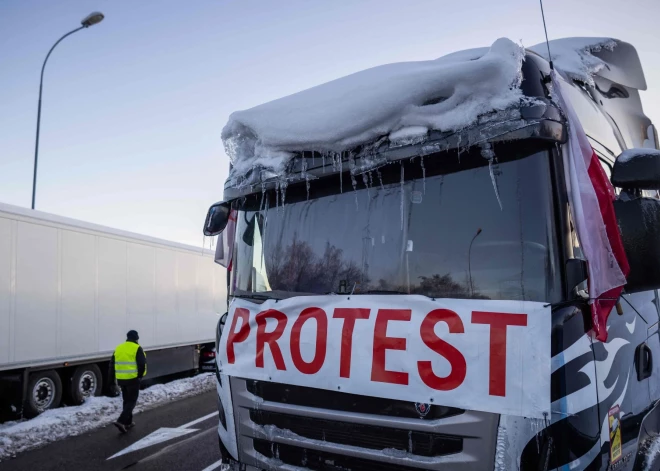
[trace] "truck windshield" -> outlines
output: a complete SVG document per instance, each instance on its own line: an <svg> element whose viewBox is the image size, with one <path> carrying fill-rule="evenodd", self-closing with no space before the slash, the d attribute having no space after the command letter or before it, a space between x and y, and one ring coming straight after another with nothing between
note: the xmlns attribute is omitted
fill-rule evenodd
<svg viewBox="0 0 660 471"><path fill-rule="evenodd" d="M238 215L231 287L233 296L286 297L306 294L349 293L390 293L417 294L433 297L551 301L559 295L549 150L524 151L510 145L496 149L497 161L491 167L478 150L454 155L444 153L395 162L370 173L353 178L347 173L288 187L286 192L269 191L248 196L236 203Z"/></svg>

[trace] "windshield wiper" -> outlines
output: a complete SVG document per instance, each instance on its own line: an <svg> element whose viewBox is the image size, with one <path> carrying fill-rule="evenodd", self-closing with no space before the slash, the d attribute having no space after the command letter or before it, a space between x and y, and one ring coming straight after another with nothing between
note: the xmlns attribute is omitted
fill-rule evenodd
<svg viewBox="0 0 660 471"><path fill-rule="evenodd" d="M264 301L273 299L276 300L282 300L294 297L301 296L312 296L317 295L313 293L297 292L281 291L275 290L271 291L255 292L238 290L232 294L235 297L246 299L251 299Z"/></svg>
<svg viewBox="0 0 660 471"><path fill-rule="evenodd" d="M272 299L281 299L281 298L265 295L257 293L248 293L242 294L234 293L233 296L236 297L244 299L251 299L264 301Z"/></svg>
<svg viewBox="0 0 660 471"><path fill-rule="evenodd" d="M356 293L354 294L381 294L402 295L408 295L413 293L402 292L404 291L390 290L367 290L367 291Z"/></svg>

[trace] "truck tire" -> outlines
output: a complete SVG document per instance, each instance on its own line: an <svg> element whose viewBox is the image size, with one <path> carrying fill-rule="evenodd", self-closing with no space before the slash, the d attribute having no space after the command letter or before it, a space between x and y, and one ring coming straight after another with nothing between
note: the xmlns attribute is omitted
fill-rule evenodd
<svg viewBox="0 0 660 471"><path fill-rule="evenodd" d="M100 369L96 364L91 364L87 365L82 365L77 367L72 375L68 390L68 398L72 405L80 405L89 397L102 395L103 387L103 381Z"/></svg>
<svg viewBox="0 0 660 471"><path fill-rule="evenodd" d="M62 394L62 383L60 377L56 371L52 370L46 370L42 371L34 372L29 375L27 390L27 395L25 399L24 410L24 415L29 418L35 417L45 410L56 408L60 405Z"/></svg>

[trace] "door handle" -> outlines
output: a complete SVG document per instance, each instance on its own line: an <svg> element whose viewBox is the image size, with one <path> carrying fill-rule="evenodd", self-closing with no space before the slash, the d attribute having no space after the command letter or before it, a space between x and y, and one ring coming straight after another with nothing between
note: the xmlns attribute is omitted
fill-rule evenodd
<svg viewBox="0 0 660 471"><path fill-rule="evenodd" d="M637 378L639 382L651 376L653 368L653 363L652 352L646 343L642 343L636 348L635 355L635 365L637 373Z"/></svg>

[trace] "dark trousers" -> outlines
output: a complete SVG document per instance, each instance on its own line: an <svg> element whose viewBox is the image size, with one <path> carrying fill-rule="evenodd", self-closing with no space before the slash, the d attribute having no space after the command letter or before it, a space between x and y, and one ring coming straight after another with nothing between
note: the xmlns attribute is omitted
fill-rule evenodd
<svg viewBox="0 0 660 471"><path fill-rule="evenodd" d="M129 380L117 380L118 384L121 389L123 402L123 409L118 421L120 424L129 425L133 422L133 410L135 407L138 399L140 388L140 380L136 378Z"/></svg>

